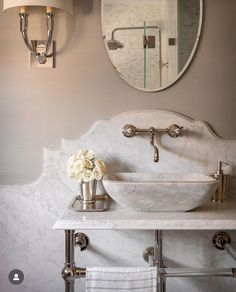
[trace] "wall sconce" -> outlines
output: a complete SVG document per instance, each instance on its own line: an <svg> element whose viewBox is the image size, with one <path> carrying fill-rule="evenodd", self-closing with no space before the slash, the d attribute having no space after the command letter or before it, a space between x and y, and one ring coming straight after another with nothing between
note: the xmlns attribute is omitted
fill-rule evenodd
<svg viewBox="0 0 236 292"><path fill-rule="evenodd" d="M54 62L53 59L55 55L55 51L52 38L54 29L54 16L53 9L55 8L64 10L72 14L73 12L73 0L3 0L3 10L5 11L10 8L17 7L19 8L20 24L20 30L24 41L27 47L31 53L31 57L37 60L37 65L41 65L41 67L53 67ZM28 6L44 6L46 15L47 23L47 40L45 41L41 40L37 40L29 41L28 32L28 17L29 15L28 10ZM46 62L50 59L47 58L51 58L50 62ZM31 66L32 64L32 59L31 60ZM46 63L51 63L47 65ZM49 54L50 49L51 53Z"/></svg>

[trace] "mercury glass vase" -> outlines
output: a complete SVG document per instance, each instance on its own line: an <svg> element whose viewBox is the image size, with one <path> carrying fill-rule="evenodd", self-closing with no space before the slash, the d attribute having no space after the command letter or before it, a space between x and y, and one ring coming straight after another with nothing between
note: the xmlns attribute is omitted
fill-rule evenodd
<svg viewBox="0 0 236 292"><path fill-rule="evenodd" d="M83 209L91 209L95 208L96 196L97 180L93 180L89 182L84 182L80 184L81 196L82 201L83 205Z"/></svg>

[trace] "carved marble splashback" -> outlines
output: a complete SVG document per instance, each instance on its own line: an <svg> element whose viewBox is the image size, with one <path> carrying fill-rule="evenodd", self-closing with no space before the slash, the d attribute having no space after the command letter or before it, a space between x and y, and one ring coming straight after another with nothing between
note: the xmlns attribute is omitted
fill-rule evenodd
<svg viewBox="0 0 236 292"><path fill-rule="evenodd" d="M98 156L105 160L108 166L109 171L113 172L117 171L122 172L191 172L208 173L216 171L218 160L227 161L231 163L231 171L236 175L236 141L232 141L219 138L210 128L206 123L199 121L195 121L185 116L171 112L154 110L152 111L137 111L125 113L117 116L110 120L99 121L84 135L77 140L63 140L63 148L66 154L75 153L78 149L90 147L96 152ZM152 127L163 129L174 123L184 127L183 133L182 137L172 138L165 134L156 137L156 143L159 149L160 160L157 164L153 162L154 150L150 144L148 135L141 135L130 138L124 137L121 133L122 127L126 124L131 124L139 128L147 128ZM233 176L231 187L231 194L236 193L235 178ZM61 179L65 180L66 176L63 171Z"/></svg>
<svg viewBox="0 0 236 292"><path fill-rule="evenodd" d="M18 292L33 292L64 291L63 282L60 275L64 259L64 236L63 232L52 230L53 224L78 190L78 184L70 179L66 174L65 165L69 155L75 153L82 148L88 148L94 150L97 155L107 163L109 171L199 172L208 173L216 170L218 160L229 161L232 166L232 175L230 189L230 196L235 199L236 195L236 141L225 140L216 136L205 123L196 121L176 113L154 110L156 111L140 111L124 113L106 121L99 121L84 135L76 140L63 139L61 149L45 149L44 160L44 169L39 179L32 184L20 186L0 186L0 236L1 240L0 259L0 281L1 291L8 292L13 291L13 287L8 280L8 273L15 268L21 269L25 275L25 281L16 288ZM90 238L91 243L89 249L78 255L77 262L78 266L145 266L142 256L143 249L153 244L153 233L149 231L97 231L86 231ZM225 252L216 250L212 245L211 239L214 232L205 231L197 232L187 231L179 232L167 231L164 236L164 253L168 267L231 267L236 265ZM220 292L224 291L231 292L235 291L235 279L211 278L203 279L167 279L167 292L200 292L209 291ZM158 128L165 128L171 124L175 123L184 127L183 136L174 139L165 134L156 139L160 152L160 162L153 163L153 148L149 145L149 136L138 136L128 139L121 134L121 128L126 122L141 128L147 128L151 126ZM84 281L78 281L77 287L83 289ZM236 232L230 232L234 243L236 240Z"/></svg>

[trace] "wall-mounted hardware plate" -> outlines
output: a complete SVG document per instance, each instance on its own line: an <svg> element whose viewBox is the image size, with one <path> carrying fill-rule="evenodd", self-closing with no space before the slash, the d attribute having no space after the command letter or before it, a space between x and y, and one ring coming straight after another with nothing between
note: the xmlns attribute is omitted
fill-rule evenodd
<svg viewBox="0 0 236 292"><path fill-rule="evenodd" d="M217 249L224 250L225 248L225 244L229 244L231 243L231 239L230 235L226 232L222 231L215 233L213 237L213 244Z"/></svg>
<svg viewBox="0 0 236 292"><path fill-rule="evenodd" d="M55 49L56 45L55 41L53 41L50 49L48 55L51 57L48 57L46 63L44 64L40 64L37 58L30 52L30 68L55 68ZM45 51L45 48L47 41L41 40L32 40L32 44L36 47L36 51L38 52Z"/></svg>
<svg viewBox="0 0 236 292"><path fill-rule="evenodd" d="M176 46L176 38L169 38L168 41L168 45L171 46Z"/></svg>
<svg viewBox="0 0 236 292"><path fill-rule="evenodd" d="M144 36L143 39L143 47L146 48L155 48L156 44L155 43L155 36Z"/></svg>

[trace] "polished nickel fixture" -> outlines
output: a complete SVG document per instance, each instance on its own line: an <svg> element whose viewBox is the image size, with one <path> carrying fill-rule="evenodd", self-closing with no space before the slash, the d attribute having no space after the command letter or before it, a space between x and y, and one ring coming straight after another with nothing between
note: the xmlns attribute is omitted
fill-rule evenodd
<svg viewBox="0 0 236 292"><path fill-rule="evenodd" d="M147 260L151 256L153 259L152 263L148 262L151 266L155 266L157 268L158 286L158 292L166 292L166 282L167 278L180 277L192 278L201 277L225 277L236 278L236 268L170 268L166 267L164 263L163 250L163 231L159 230L154 230L154 239L155 237L154 247L150 247L144 251L144 259ZM86 278L86 267L77 267L75 263L75 246L79 246L81 250L85 249L88 245L89 241L88 237L82 233L75 233L75 230L65 230L65 262L64 266L62 270L62 276L64 280L65 286L65 292L74 292L75 280L81 278ZM221 238L222 234L219 234L220 246L222 243ZM223 234L223 238L226 236ZM228 242L228 239L225 240Z"/></svg>
<svg viewBox="0 0 236 292"><path fill-rule="evenodd" d="M213 237L213 244L217 249L222 250L226 250L231 257L236 261L236 253L235 249L231 246L231 237L228 233L223 231L218 231L220 232L215 233ZM235 271L235 277L236 275L236 269Z"/></svg>
<svg viewBox="0 0 236 292"><path fill-rule="evenodd" d="M19 7L20 26L20 30L24 41L27 47L31 53L31 57L35 58L39 64L43 65L47 63L48 58L54 58L55 54L53 43L54 21L54 15L53 8L61 9L70 13L73 13L73 4L72 0L66 0L68 1L60 0L4 0L3 5L3 10L5 11L10 8ZM28 25L29 9L32 6L45 6L46 19L47 23L47 41L37 40L30 41L28 35ZM53 68L53 62L51 62ZM48 52L51 50L51 53Z"/></svg>
<svg viewBox="0 0 236 292"><path fill-rule="evenodd" d="M210 176L214 178L219 182L219 186L212 198L213 203L214 202L219 202L217 203L223 202L226 200L227 200L229 189L229 185L230 175L224 173L223 166L224 165L229 165L229 163L221 161L218 161L217 165L217 169L215 173L210 173Z"/></svg>
<svg viewBox="0 0 236 292"><path fill-rule="evenodd" d="M155 26L130 26L128 27L120 27L113 29L111 35L111 39L107 41L108 48L109 50L113 50L122 49L124 46L125 45L121 42L115 39L115 32L119 31L130 30L138 30L155 29L158 31L159 39L160 41L160 31L159 27ZM146 48L155 48L155 36L150 36L144 35L143 38L143 47Z"/></svg>
<svg viewBox="0 0 236 292"><path fill-rule="evenodd" d="M158 148L154 143L154 139L156 134L160 134L167 133L170 137L175 138L179 136L181 136L183 128L184 127L179 126L175 124L170 125L168 128L163 129L159 129L152 127L151 127L147 129L140 129L130 124L126 124L122 129L122 134L126 137L131 138L129 137L133 137L136 135L145 134L149 134L150 140L150 144L153 146L154 150L154 162L158 162L159 160L159 152Z"/></svg>

